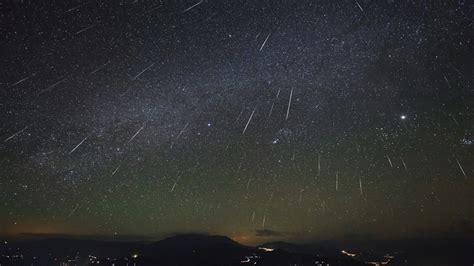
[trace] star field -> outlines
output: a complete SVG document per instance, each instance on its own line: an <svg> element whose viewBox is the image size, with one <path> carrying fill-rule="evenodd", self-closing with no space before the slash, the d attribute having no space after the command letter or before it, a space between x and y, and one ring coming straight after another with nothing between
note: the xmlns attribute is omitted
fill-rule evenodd
<svg viewBox="0 0 474 266"><path fill-rule="evenodd" d="M305 240L353 237L393 238L423 236L472 235L474 231L474 175L472 59L472 5L465 1L371 1L367 0L321 1L123 1L12 1L2 4L2 69L0 102L0 234L34 233L109 236L159 237L177 232L205 232L226 235L244 243L264 242L272 238ZM260 235L262 229L271 234Z"/></svg>

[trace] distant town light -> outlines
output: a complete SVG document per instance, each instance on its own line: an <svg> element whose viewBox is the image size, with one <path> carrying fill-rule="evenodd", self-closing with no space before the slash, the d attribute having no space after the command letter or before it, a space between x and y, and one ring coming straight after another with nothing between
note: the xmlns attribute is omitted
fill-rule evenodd
<svg viewBox="0 0 474 266"><path fill-rule="evenodd" d="M241 260L240 262L242 263L246 263L250 262L250 258L246 257L245 260Z"/></svg>
<svg viewBox="0 0 474 266"><path fill-rule="evenodd" d="M350 253L345 250L342 250L341 253L350 257L354 257L357 255L354 253Z"/></svg>
<svg viewBox="0 0 474 266"><path fill-rule="evenodd" d="M258 249L262 250L266 252L271 252L275 250L271 248L259 247Z"/></svg>

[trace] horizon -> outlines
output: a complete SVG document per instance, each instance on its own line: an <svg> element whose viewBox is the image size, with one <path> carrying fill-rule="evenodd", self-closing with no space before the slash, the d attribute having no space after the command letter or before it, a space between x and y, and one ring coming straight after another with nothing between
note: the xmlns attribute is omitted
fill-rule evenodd
<svg viewBox="0 0 474 266"><path fill-rule="evenodd" d="M193 0L66 1L10 1L2 6L5 34L1 43L5 73L0 80L0 236L61 235L110 239L162 239L177 232L198 232L226 236L240 243L253 245L278 240L297 243L320 240L435 239L474 239L474 96L472 68L472 5L462 1L373 1L365 0L331 1L243 0L221 1Z"/></svg>
<svg viewBox="0 0 474 266"><path fill-rule="evenodd" d="M0 235L0 240L17 241L26 242L30 241L51 240L57 239L70 240L96 241L117 242L135 242L152 243L171 238L182 236L205 236L212 237L216 236L220 237L224 237L242 245L251 246L257 246L269 243L279 242L300 245L312 244L330 242L378 242L382 241L386 242L391 241L398 242L409 241L444 241L448 240L465 241L472 241L474 244L474 236L465 235L449 236L424 236L412 237L390 238L373 238L353 237L326 239L317 239L313 238L301 239L295 239L279 237L277 238L272 237L267 239L263 238L249 242L243 242L237 238L223 235L206 233L204 232L176 232L159 236L117 236L95 235L90 235L50 234L33 234L27 233L16 235Z"/></svg>
<svg viewBox="0 0 474 266"><path fill-rule="evenodd" d="M73 237L64 235L43 235L9 241L1 238L0 253L0 263L7 265L27 265L31 264L48 265L93 265L98 264L114 266L121 265L200 265L204 266L224 264L228 265L255 264L272 266L279 265L294 265L290 262L298 262L298 265L335 265L344 266L381 265L420 265L425 262L429 265L462 265L472 262L472 256L471 251L474 244L474 238L466 239L434 239L374 240L364 239L322 240L299 243L280 241L273 241L252 245L244 245L228 237L205 234L187 233L174 235L161 240L150 240L142 241L129 239L91 239L84 236Z"/></svg>

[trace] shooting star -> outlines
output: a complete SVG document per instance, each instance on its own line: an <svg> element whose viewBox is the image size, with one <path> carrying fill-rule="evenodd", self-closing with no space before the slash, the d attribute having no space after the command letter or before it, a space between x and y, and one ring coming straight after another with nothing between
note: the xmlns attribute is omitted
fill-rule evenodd
<svg viewBox="0 0 474 266"><path fill-rule="evenodd" d="M402 160L402 164L406 172L408 172L406 164L404 160L403 159L402 157L401 162Z"/></svg>
<svg viewBox="0 0 474 266"><path fill-rule="evenodd" d="M362 7L357 0L355 0L356 3L359 8L363 13L364 11Z"/></svg>
<svg viewBox="0 0 474 266"><path fill-rule="evenodd" d="M178 181L179 181L181 176L179 175L175 181L175 182L172 187L170 191L171 192L173 192L175 188L177 185Z"/></svg>
<svg viewBox="0 0 474 266"><path fill-rule="evenodd" d="M244 129L242 133L243 134L245 134L246 130L247 130L248 126L249 125L256 110L256 107L255 107L252 112Z"/></svg>
<svg viewBox="0 0 474 266"><path fill-rule="evenodd" d="M182 13L185 13L194 8L203 3L203 0L200 0L200 1L193 5L182 11Z"/></svg>
<svg viewBox="0 0 474 266"><path fill-rule="evenodd" d="M58 81L52 85L45 89L40 92L39 94L41 94L51 90L65 81L66 81L66 78L63 79Z"/></svg>
<svg viewBox="0 0 474 266"><path fill-rule="evenodd" d="M143 129L145 126L145 122L139 130L138 128L138 130L130 139L127 143L127 144L131 142Z"/></svg>
<svg viewBox="0 0 474 266"><path fill-rule="evenodd" d="M321 168L321 159L319 151L318 153L318 176L320 176Z"/></svg>
<svg viewBox="0 0 474 266"><path fill-rule="evenodd" d="M276 100L279 96L281 89L278 89L278 91L275 98L272 103L270 110L269 115L268 117L270 118L272 114L275 102L276 102Z"/></svg>
<svg viewBox="0 0 474 266"><path fill-rule="evenodd" d="M86 4L86 3L79 5L71 8L63 12L63 14L70 12L71 12L78 9Z"/></svg>
<svg viewBox="0 0 474 266"><path fill-rule="evenodd" d="M71 210L72 211L68 214L67 218L71 217L76 211L78 209L79 205L78 203L75 208Z"/></svg>
<svg viewBox="0 0 474 266"><path fill-rule="evenodd" d="M270 33L269 33L261 46L259 50L259 52L261 52L268 40L270 35Z"/></svg>
<svg viewBox="0 0 474 266"><path fill-rule="evenodd" d="M23 82L36 75L36 73L33 73L28 76L20 80L13 84L12 83L12 87L13 87Z"/></svg>
<svg viewBox="0 0 474 266"><path fill-rule="evenodd" d="M262 223L262 227L265 227L266 217L266 212L265 212Z"/></svg>
<svg viewBox="0 0 474 266"><path fill-rule="evenodd" d="M451 85L447 77L445 76L447 75L443 75L446 82L449 88L451 89Z"/></svg>
<svg viewBox="0 0 474 266"><path fill-rule="evenodd" d="M455 117L451 115L450 116L455 123L455 124L459 126L459 124Z"/></svg>
<svg viewBox="0 0 474 266"><path fill-rule="evenodd" d="M272 114L275 102L274 100L273 102L270 109L269 116L268 117L270 118Z"/></svg>
<svg viewBox="0 0 474 266"><path fill-rule="evenodd" d="M451 66L459 75L460 76L464 78L465 77L463 73L457 68L452 64L450 63Z"/></svg>
<svg viewBox="0 0 474 266"><path fill-rule="evenodd" d="M234 122L234 124L238 122L239 121L241 116L242 116L243 112L243 109L239 114Z"/></svg>
<svg viewBox="0 0 474 266"><path fill-rule="evenodd" d="M102 65L97 68L90 73L89 75L93 75L94 74L108 65L111 61L109 59L109 61Z"/></svg>
<svg viewBox="0 0 474 266"><path fill-rule="evenodd" d="M389 163L391 167L392 169L393 167L393 165L391 160L389 156L387 154L386 157L387 158Z"/></svg>
<svg viewBox="0 0 474 266"><path fill-rule="evenodd" d="M24 128L10 136L10 137L7 138L3 141L4 143L9 141L10 140L14 138L26 130L30 125L26 126Z"/></svg>
<svg viewBox="0 0 474 266"><path fill-rule="evenodd" d="M360 190L360 194L363 195L363 191L361 178L359 176L359 184Z"/></svg>
<svg viewBox="0 0 474 266"><path fill-rule="evenodd" d="M248 183L247 181L246 192L244 198L247 199L248 199L249 195L249 190L250 184L252 180L252 178L249 178Z"/></svg>
<svg viewBox="0 0 474 266"><path fill-rule="evenodd" d="M112 173L111 176L114 176L116 174L120 167L120 164L119 167L118 165Z"/></svg>
<svg viewBox="0 0 474 266"><path fill-rule="evenodd" d="M152 67L154 66L155 62L153 63L147 67L135 76L131 79L134 80L135 80L148 70Z"/></svg>
<svg viewBox="0 0 474 266"><path fill-rule="evenodd" d="M187 127L189 123L190 122L186 123L182 130L180 131L176 138L177 141L182 134L183 134Z"/></svg>
<svg viewBox="0 0 474 266"><path fill-rule="evenodd" d="M336 172L335 183L335 188L337 192L338 190L338 172Z"/></svg>
<svg viewBox="0 0 474 266"><path fill-rule="evenodd" d="M457 158L455 158L456 162L457 162L458 166L465 178L467 178L467 176L462 166Z"/></svg>
<svg viewBox="0 0 474 266"><path fill-rule="evenodd" d="M243 163L242 160L239 164L237 171L241 171L240 170L242 166Z"/></svg>
<svg viewBox="0 0 474 266"><path fill-rule="evenodd" d="M86 31L87 31L92 28L96 26L97 25L91 25L91 26L84 28L75 33L75 35L77 35Z"/></svg>
<svg viewBox="0 0 474 266"><path fill-rule="evenodd" d="M250 184L252 180L252 178L249 178L249 179L247 183L246 189L248 192Z"/></svg>
<svg viewBox="0 0 474 266"><path fill-rule="evenodd" d="M78 144L69 152L69 156L71 154L85 142L92 134L91 132L89 135L88 135Z"/></svg>
<svg viewBox="0 0 474 266"><path fill-rule="evenodd" d="M287 111L285 120L288 120L290 110L292 99L293 92L293 88L292 88L290 93L290 97L289 98Z"/></svg>

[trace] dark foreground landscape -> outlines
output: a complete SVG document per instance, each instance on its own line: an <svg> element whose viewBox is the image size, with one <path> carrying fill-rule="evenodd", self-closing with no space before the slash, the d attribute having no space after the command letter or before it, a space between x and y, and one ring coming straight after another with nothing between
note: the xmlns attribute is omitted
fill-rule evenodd
<svg viewBox="0 0 474 266"><path fill-rule="evenodd" d="M150 241L118 241L90 240L70 238L31 238L19 240L2 241L0 252L0 265L112 265L116 266L123 265L249 265L401 265L472 265L474 261L474 256L471 251L474 250L474 241L466 239L440 239L376 241L321 241L310 244L294 244L283 242L271 242L256 247L244 246L224 236L218 236L191 234L184 234L170 237L156 242Z"/></svg>

